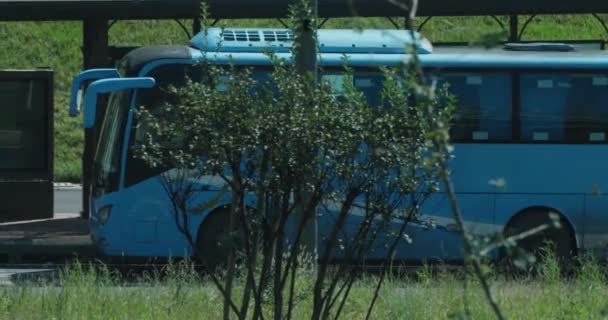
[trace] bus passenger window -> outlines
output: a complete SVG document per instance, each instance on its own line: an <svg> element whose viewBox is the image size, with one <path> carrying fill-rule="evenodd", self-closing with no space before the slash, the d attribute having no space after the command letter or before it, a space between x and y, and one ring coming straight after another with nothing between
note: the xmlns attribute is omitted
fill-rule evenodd
<svg viewBox="0 0 608 320"><path fill-rule="evenodd" d="M438 86L448 85L448 90L456 99L456 106L451 131L451 139L455 142L474 142L507 141L512 139L512 102L511 75L507 73L451 73L445 72L436 77Z"/></svg>
<svg viewBox="0 0 608 320"><path fill-rule="evenodd" d="M325 74L321 75L321 82L322 86L327 87L325 88L331 89L332 94L337 97L342 96L345 94L344 82L346 77L345 73L339 73L337 74Z"/></svg>
<svg viewBox="0 0 608 320"><path fill-rule="evenodd" d="M349 80L354 87L356 89L362 93L370 106L375 107L379 106L381 102L381 93L383 86L384 77L380 72L364 71L356 71ZM325 73L320 76L320 84L330 89L335 97L342 97L346 95L345 81L347 81L347 75L343 72L339 73Z"/></svg>
<svg viewBox="0 0 608 320"><path fill-rule="evenodd" d="M608 132L608 111L604 105L608 100L608 77L590 74L555 73L557 74L521 74L521 101L521 139L525 141L567 143L605 143Z"/></svg>
<svg viewBox="0 0 608 320"><path fill-rule="evenodd" d="M376 107L380 106L381 102L381 94L383 87L384 76L378 72L357 72L354 76L354 84L355 88L361 91L364 95L370 107Z"/></svg>
<svg viewBox="0 0 608 320"><path fill-rule="evenodd" d="M537 74L522 74L520 82L520 88L521 98L520 107L521 139L525 141L546 142L564 141L565 137L565 121L567 101L569 90L571 85L567 75Z"/></svg>
<svg viewBox="0 0 608 320"><path fill-rule="evenodd" d="M572 98L571 100L577 101L577 104L581 106L580 118L579 122L583 128L580 133L580 140L589 143L607 143L606 135L608 134L608 112L606 105L608 102L608 75L577 74L573 75L574 83Z"/></svg>

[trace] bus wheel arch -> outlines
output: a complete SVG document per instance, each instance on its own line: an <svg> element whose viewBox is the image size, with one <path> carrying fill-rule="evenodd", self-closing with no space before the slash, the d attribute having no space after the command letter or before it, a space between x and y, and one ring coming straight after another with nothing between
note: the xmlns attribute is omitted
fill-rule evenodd
<svg viewBox="0 0 608 320"><path fill-rule="evenodd" d="M229 227L229 221L230 205L224 205L214 209L205 216L199 225L195 239L195 243L198 254L198 258L208 269L215 269L224 266L227 261L227 253L230 252L231 247L240 247L240 239L237 238L242 235L238 223L236 229L230 232Z"/></svg>
<svg viewBox="0 0 608 320"><path fill-rule="evenodd" d="M505 238L523 231L529 230L544 223L552 223L549 213L557 214L559 218L561 227L557 228L552 226L548 229L534 236L518 241L517 245L528 251L537 252L538 248L541 247L543 242L547 240L554 242L556 256L561 259L568 260L577 255L578 249L575 231L572 223L561 211L551 207L545 206L533 206L521 210L510 218L503 230L503 234ZM503 252L503 258L505 253Z"/></svg>

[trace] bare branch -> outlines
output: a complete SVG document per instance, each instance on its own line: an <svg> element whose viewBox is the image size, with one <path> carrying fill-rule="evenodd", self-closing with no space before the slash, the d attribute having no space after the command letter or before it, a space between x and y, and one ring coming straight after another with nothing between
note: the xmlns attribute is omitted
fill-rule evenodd
<svg viewBox="0 0 608 320"><path fill-rule="evenodd" d="M501 241L497 243L492 244L489 246L480 250L479 253L481 256L485 256L490 252L494 250L508 245L508 244L516 242L535 235L540 233L550 228L549 224L543 224L536 227L517 234L506 238Z"/></svg>
<svg viewBox="0 0 608 320"><path fill-rule="evenodd" d="M463 238L465 255L465 259L470 259L477 277L480 282L487 300L498 320L502 320L506 319L494 297L487 279L482 270L481 265L478 259L474 258L472 250L472 246L469 235L465 229L464 220L457 202L455 192L447 169L447 165L444 161L441 165L441 175L446 187L448 196L455 220Z"/></svg>

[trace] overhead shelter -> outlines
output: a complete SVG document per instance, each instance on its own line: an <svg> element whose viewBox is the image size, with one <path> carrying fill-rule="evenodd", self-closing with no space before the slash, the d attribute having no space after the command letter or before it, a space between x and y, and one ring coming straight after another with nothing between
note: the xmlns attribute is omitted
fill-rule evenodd
<svg viewBox="0 0 608 320"><path fill-rule="evenodd" d="M115 20L162 19L198 19L201 0L0 0L0 21L38 21L79 20L83 21L83 50L85 67L100 66L107 64L107 37L110 21ZM518 41L529 20L520 29L518 15L554 14L595 14L608 33L608 25L596 15L608 12L608 0L511 0L507 1L489 0L419 0L417 15L425 17L450 16L510 16L509 26L499 22L510 34L510 41ZM277 18L286 17L288 13L288 6L300 0L202 0L209 6L209 13L213 19L262 18ZM318 15L323 18L360 16L365 17L387 17L402 16L406 13L391 2L409 3L411 0L318 0Z"/></svg>
<svg viewBox="0 0 608 320"><path fill-rule="evenodd" d="M1 0L0 5L0 20L79 20L95 18L114 19L158 19L195 18L198 13L199 1L193 0L24 0ZM479 0L421 0L419 4L418 16L457 16L502 15L553 14L596 13L608 13L608 1L598 0L519 0L501 1ZM286 16L288 5L296 0L207 0L212 18L273 18ZM319 16L324 17L342 17L355 15L370 17L396 16L399 12L394 4L381 0L319 0Z"/></svg>

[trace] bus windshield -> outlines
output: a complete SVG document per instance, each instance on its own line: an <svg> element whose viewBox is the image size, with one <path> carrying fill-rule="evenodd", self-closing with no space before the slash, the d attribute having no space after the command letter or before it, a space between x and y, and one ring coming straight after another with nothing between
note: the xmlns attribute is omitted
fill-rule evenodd
<svg viewBox="0 0 608 320"><path fill-rule="evenodd" d="M104 119L101 126L98 146L96 152L93 166L94 184L93 190L96 197L119 189L120 157L122 149L124 133L129 108L130 96L130 90L125 90L114 93L110 95Z"/></svg>

